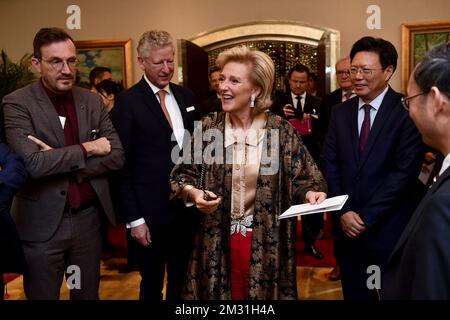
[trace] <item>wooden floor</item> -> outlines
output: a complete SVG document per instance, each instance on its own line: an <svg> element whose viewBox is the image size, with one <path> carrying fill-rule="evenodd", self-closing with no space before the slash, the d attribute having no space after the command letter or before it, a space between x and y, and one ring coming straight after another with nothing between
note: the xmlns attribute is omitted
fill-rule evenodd
<svg viewBox="0 0 450 320"><path fill-rule="evenodd" d="M138 271L126 272L123 270L125 266L126 260L122 258L115 258L102 261L100 289L100 300L136 300L139 296L139 287L140 277ZM340 281L331 282L325 277L332 268L297 267L297 282L299 293L299 298L309 300L342 300L342 293ZM22 284L22 277L18 277L7 284L7 300L25 300ZM64 283L61 288L61 299L68 300L68 290Z"/></svg>

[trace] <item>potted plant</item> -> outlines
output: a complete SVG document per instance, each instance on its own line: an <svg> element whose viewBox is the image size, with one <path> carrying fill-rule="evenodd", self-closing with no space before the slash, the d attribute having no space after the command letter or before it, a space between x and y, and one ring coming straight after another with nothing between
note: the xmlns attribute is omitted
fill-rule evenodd
<svg viewBox="0 0 450 320"><path fill-rule="evenodd" d="M0 54L0 102L4 96L13 91L26 85L35 80L35 75L30 69L32 54L26 54L16 63L12 62L9 58L3 49Z"/></svg>
<svg viewBox="0 0 450 320"><path fill-rule="evenodd" d="M16 63L12 62L9 58L4 50L1 50L0 57L0 102L2 101L4 96L28 84L36 79L34 73L30 70L31 60L32 54L26 54ZM5 140L3 118L3 105L0 108L0 140Z"/></svg>

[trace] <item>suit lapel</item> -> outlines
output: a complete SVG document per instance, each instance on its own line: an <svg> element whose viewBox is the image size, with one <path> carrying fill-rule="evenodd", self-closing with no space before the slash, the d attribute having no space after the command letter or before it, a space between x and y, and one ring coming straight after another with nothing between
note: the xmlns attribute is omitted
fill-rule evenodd
<svg viewBox="0 0 450 320"><path fill-rule="evenodd" d="M75 109L77 117L79 136L79 142L81 143L90 140L89 134L90 134L88 125L89 125L87 116L86 103L86 96L82 95L82 92L76 87L74 87L73 92L73 96Z"/></svg>
<svg viewBox="0 0 450 320"><path fill-rule="evenodd" d="M388 121L387 121L390 115L393 110L393 100L392 89L389 88L380 106L375 119L372 126L370 130L369 136L367 141L361 158L359 164L359 170L363 166L368 157L368 156L378 137L383 128Z"/></svg>
<svg viewBox="0 0 450 320"><path fill-rule="evenodd" d="M62 126L57 112L53 105L53 104L43 88L41 83L37 82L35 85L37 100L39 106L45 119L50 123L50 127L58 142L60 146L53 146L56 147L60 147L65 146L65 141L64 130ZM42 138L41 136L36 138Z"/></svg>
<svg viewBox="0 0 450 320"><path fill-rule="evenodd" d="M358 98L354 98L349 100L350 108L350 118L349 120L351 133L350 134L354 156L355 161L358 162L359 160L359 144L358 123Z"/></svg>
<svg viewBox="0 0 450 320"><path fill-rule="evenodd" d="M191 106L186 106L186 103L183 97L183 96L176 86L171 83L169 85L173 95L178 104L181 115L183 120L184 128L187 129L190 127L189 120L189 116L186 107L190 107Z"/></svg>
<svg viewBox="0 0 450 320"><path fill-rule="evenodd" d="M430 188L422 200L409 221L395 247L391 255L392 256L400 249L409 237L410 234L417 224L419 222L420 218L424 212L424 208L428 201L431 196L439 189L443 182L449 178L450 174L450 166L444 172L437 180L436 182L432 184Z"/></svg>
<svg viewBox="0 0 450 320"><path fill-rule="evenodd" d="M170 132L172 132L172 128L171 128L169 123L166 118L160 104L152 90L148 84L142 76L142 80L138 83L140 91L142 97L142 101L144 101L146 106L150 111L153 115L153 118L157 120L163 130Z"/></svg>

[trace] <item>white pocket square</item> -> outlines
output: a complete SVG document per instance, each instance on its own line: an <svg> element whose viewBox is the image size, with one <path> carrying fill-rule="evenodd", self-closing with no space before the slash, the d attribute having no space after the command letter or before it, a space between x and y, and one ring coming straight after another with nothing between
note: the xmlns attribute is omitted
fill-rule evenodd
<svg viewBox="0 0 450 320"><path fill-rule="evenodd" d="M195 110L195 107L193 106L191 106L185 109L187 110L185 111L190 112Z"/></svg>

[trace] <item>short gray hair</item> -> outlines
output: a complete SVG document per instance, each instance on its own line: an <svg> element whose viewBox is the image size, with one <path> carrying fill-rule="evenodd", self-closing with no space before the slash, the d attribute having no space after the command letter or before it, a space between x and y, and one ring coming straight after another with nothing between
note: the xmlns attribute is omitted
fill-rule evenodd
<svg viewBox="0 0 450 320"><path fill-rule="evenodd" d="M142 34L139 41L137 48L138 55L143 58L148 58L148 50L153 49L162 48L168 46L172 46L173 50L175 49L172 36L168 32L160 30L151 30Z"/></svg>

